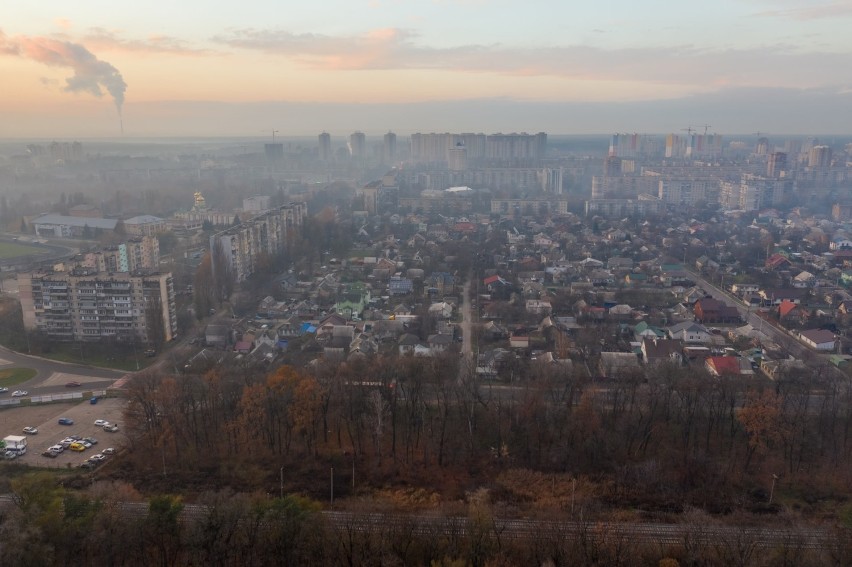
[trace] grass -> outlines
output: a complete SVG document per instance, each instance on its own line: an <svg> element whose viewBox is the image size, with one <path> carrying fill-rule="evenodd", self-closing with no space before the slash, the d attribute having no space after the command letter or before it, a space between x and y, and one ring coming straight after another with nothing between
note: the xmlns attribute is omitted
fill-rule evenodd
<svg viewBox="0 0 852 567"><path fill-rule="evenodd" d="M38 255L43 254L47 251L41 248L33 247L11 242L0 241L0 260L13 258L30 255Z"/></svg>
<svg viewBox="0 0 852 567"><path fill-rule="evenodd" d="M82 345L82 358L80 343L58 343L51 345L50 351L39 354L45 358L58 361L126 371L137 371L137 355L138 357L138 368L142 369L148 366L154 359L144 357L141 346L136 356L132 353L116 353L115 348L105 348L105 346L94 343Z"/></svg>
<svg viewBox="0 0 852 567"><path fill-rule="evenodd" d="M0 371L0 387L11 387L25 382L33 378L36 374L36 370L29 368L13 368Z"/></svg>

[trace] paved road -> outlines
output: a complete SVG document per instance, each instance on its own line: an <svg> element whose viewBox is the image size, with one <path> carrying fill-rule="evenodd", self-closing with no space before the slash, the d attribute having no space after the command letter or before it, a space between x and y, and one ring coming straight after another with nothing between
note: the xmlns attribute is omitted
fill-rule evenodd
<svg viewBox="0 0 852 567"><path fill-rule="evenodd" d="M36 376L32 379L11 389L21 389L26 390L32 395L39 395L69 391L65 386L66 382L76 381L81 383L82 387L98 389L104 388L110 385L116 380L128 374L123 371L93 367L78 364L59 362L16 352L0 346L0 369L18 367L34 368L37 372ZM10 394L0 394L5 397Z"/></svg>

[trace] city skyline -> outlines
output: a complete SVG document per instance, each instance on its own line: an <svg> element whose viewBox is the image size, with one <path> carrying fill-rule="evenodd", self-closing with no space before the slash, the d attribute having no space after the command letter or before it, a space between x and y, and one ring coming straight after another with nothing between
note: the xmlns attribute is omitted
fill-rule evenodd
<svg viewBox="0 0 852 567"><path fill-rule="evenodd" d="M121 112L126 136L258 135L267 124L291 136L358 129L372 135L392 129L401 133L417 131L545 131L570 134L615 131L675 131L693 123L713 123L715 132L850 133L852 41L844 31L852 17L852 2L845 0L803 2L719 1L697 19L694 6L676 6L657 1L638 4L616 1L583 6L543 1L530 3L522 11L509 2L484 0L324 2L318 5L288 6L284 13L272 2L254 2L251 6L184 2L178 6L155 0L141 13L125 13L101 1L71 8L54 0L33 5L0 7L0 69L7 78L0 100L3 137L119 136Z"/></svg>

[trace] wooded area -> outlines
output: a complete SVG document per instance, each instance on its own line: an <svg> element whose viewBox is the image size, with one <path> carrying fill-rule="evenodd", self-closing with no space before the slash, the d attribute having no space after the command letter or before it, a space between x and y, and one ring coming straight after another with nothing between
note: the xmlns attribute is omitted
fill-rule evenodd
<svg viewBox="0 0 852 567"><path fill-rule="evenodd" d="M432 358L361 358L338 365L320 365L301 370L286 366L268 375L244 368L216 366L203 374L177 377L146 373L130 383L126 427L135 443L117 475L152 488L188 489L216 484L239 490L277 491L281 469L285 490L326 499L330 467L355 473L339 472L339 495L364 494L381 487L420 487L433 492L443 501L461 500L473 487L499 488L500 498L522 510L542 504L509 487L497 487L495 479L508 471L524 470L583 481L581 492L573 495L577 506L593 510L632 508L653 512L679 512L694 507L716 515L745 510L772 514L788 508L805 517L837 519L837 510L849 495L852 440L852 387L828 374L790 374L760 388L750 382L662 365L602 383L533 362L518 372L525 379L508 384L480 383L459 368L458 356ZM565 509L565 498L551 502L552 507Z"/></svg>

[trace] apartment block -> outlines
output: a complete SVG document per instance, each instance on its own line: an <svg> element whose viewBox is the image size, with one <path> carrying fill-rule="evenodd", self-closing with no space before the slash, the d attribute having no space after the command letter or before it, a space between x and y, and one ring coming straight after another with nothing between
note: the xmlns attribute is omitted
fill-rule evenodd
<svg viewBox="0 0 852 567"><path fill-rule="evenodd" d="M169 341L178 335L174 288L171 273L144 275L97 272L78 269L71 272L39 272L19 273L17 277L25 329L32 331L38 331L56 340L66 341L81 340L98 340L109 337L124 341L153 342L158 340Z"/></svg>
<svg viewBox="0 0 852 567"><path fill-rule="evenodd" d="M156 237L147 236L131 239L118 245L91 252L85 253L70 262L75 267L97 272L120 272L155 271L159 270L159 242Z"/></svg>
<svg viewBox="0 0 852 567"><path fill-rule="evenodd" d="M307 207L305 203L291 203L277 208L218 233L210 236L210 251L221 249L222 258L238 283L243 281L255 271L259 259L264 256L274 256L283 250L287 243L292 230L298 230L302 225L307 214ZM226 266L216 266L221 257L216 253L213 253L214 269L224 269Z"/></svg>

